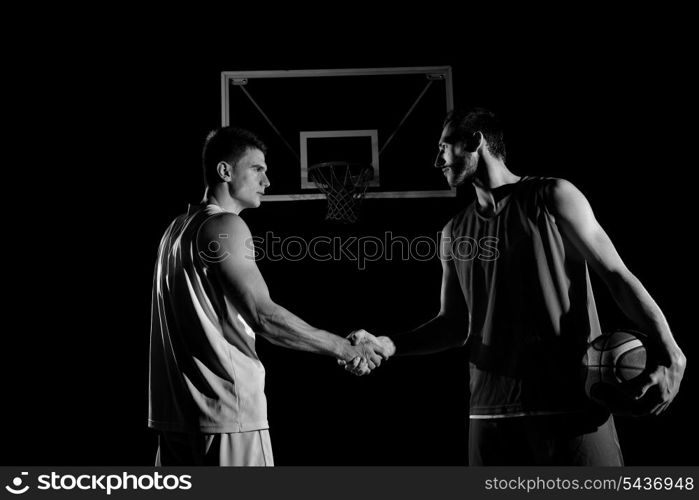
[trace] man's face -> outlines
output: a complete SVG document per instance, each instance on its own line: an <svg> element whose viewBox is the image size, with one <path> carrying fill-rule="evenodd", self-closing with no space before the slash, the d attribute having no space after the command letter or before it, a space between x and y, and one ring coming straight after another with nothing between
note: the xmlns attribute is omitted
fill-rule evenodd
<svg viewBox="0 0 699 500"><path fill-rule="evenodd" d="M457 187L472 179L477 169L478 163L478 154L475 152L471 152L465 149L463 141L455 141L451 124L448 124L443 130L442 134L439 141L439 151L434 166L441 169L451 187Z"/></svg>
<svg viewBox="0 0 699 500"><path fill-rule="evenodd" d="M233 168L232 173L232 177L229 183L229 190L231 197L235 199L243 208L255 208L260 206L261 202L261 198L265 190L270 184L266 174L267 168L264 153L258 149L254 148L248 148L246 152L242 155Z"/></svg>

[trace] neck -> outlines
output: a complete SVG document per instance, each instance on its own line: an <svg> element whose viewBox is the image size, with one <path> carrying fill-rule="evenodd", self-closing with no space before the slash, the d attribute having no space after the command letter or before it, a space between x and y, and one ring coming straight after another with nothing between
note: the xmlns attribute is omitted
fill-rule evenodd
<svg viewBox="0 0 699 500"><path fill-rule="evenodd" d="M210 186L206 188L203 198L202 203L217 205L224 210L239 215L243 208L235 199L231 197L224 183L220 183L213 187Z"/></svg>
<svg viewBox="0 0 699 500"><path fill-rule="evenodd" d="M473 183L476 192L478 203L481 209L486 212L493 212L497 210L498 204L502 198L497 196L495 190L500 187L516 183L522 178L514 174L509 170L503 160L488 154L480 157L478 168Z"/></svg>

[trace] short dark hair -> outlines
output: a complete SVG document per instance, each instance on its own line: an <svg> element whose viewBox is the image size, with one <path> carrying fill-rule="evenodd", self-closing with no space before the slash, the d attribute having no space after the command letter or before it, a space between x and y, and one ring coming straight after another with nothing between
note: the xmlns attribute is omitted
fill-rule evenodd
<svg viewBox="0 0 699 500"><path fill-rule="evenodd" d="M493 112L483 108L468 109L457 109L449 112L446 117L443 123L443 128L451 124L453 128L454 139L458 141L465 141L471 137L475 132L481 132L488 144L488 148L493 156L501 158L504 162L506 155L503 128L500 121Z"/></svg>
<svg viewBox="0 0 699 500"><path fill-rule="evenodd" d="M262 153L266 154L267 148L263 141L250 131L240 128L228 126L213 130L208 135L205 141L202 154L204 179L207 186L211 186L221 181L217 174L216 167L221 161L225 161L235 165L242 155L249 149L259 149Z"/></svg>

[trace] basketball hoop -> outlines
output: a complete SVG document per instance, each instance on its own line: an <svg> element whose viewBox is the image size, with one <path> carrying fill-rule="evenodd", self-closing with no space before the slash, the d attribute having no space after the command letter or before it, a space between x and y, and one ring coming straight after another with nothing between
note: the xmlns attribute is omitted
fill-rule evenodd
<svg viewBox="0 0 699 500"><path fill-rule="evenodd" d="M341 161L320 163L310 166L308 170L310 179L326 197L328 204L326 220L336 221L346 223L355 223L359 217L359 210L369 182L373 176L373 168L369 165Z"/></svg>

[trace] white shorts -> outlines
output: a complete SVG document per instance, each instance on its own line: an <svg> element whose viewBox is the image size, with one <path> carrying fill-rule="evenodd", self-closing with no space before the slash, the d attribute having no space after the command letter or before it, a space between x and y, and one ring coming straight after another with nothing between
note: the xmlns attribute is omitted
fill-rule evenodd
<svg viewBox="0 0 699 500"><path fill-rule="evenodd" d="M159 431L158 446L155 463L156 466L179 466L192 465L215 466L274 466L270 435L268 429L246 432L206 434L202 433L194 434L188 433Z"/></svg>

